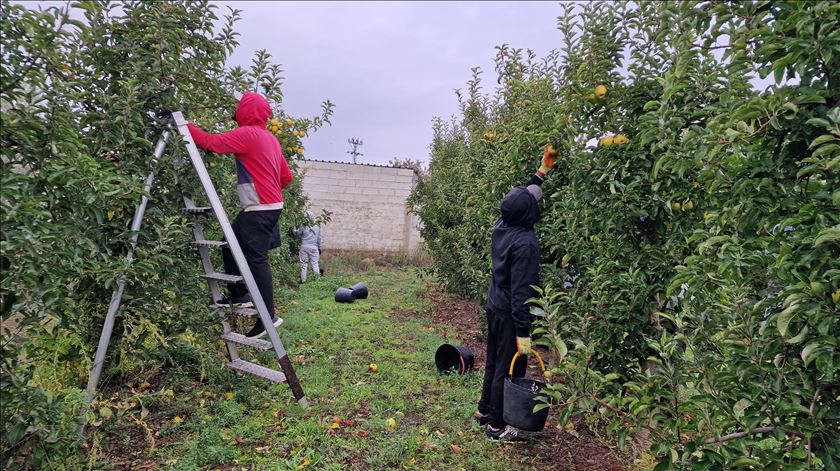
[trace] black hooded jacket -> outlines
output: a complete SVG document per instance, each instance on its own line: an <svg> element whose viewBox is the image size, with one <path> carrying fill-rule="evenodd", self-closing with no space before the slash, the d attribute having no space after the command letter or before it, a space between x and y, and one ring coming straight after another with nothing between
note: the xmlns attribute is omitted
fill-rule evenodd
<svg viewBox="0 0 840 471"><path fill-rule="evenodd" d="M501 204L501 218L495 225L491 238L492 276L489 287L487 308L498 314L511 316L517 337L530 337L532 318L525 301L536 294L530 286L539 284L539 272L540 248L533 229L534 225L540 218L540 210L537 200L527 191L526 186L533 184L542 185L543 179L536 175L523 186L516 187L507 194Z"/></svg>

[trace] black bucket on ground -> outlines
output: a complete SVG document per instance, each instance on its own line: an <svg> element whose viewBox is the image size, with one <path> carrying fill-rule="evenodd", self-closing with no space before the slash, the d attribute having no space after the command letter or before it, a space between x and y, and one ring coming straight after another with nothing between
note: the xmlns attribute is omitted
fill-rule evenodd
<svg viewBox="0 0 840 471"><path fill-rule="evenodd" d="M518 377L512 377L513 365L520 354L516 353L513 358L509 372L509 376L504 380L503 413L503 419L505 423L525 431L540 431L544 428L548 413L548 407L543 408L537 412L533 412L534 406L545 403L536 399L546 384L540 381ZM531 350L538 359L543 371L545 370L543 362L538 353Z"/></svg>
<svg viewBox="0 0 840 471"><path fill-rule="evenodd" d="M353 290L346 288L337 288L335 295L335 301L343 303L352 303L356 300Z"/></svg>
<svg viewBox="0 0 840 471"><path fill-rule="evenodd" d="M540 390L546 386L544 382L518 377L505 379L504 386L503 409L503 418L504 422L519 429L527 431L540 431L544 428L549 409L546 407L535 413L533 409L536 404L545 404L535 398L540 395Z"/></svg>
<svg viewBox="0 0 840 471"><path fill-rule="evenodd" d="M368 289L366 285L360 282L355 285L351 288L354 294L356 299L368 299Z"/></svg>
<svg viewBox="0 0 840 471"><path fill-rule="evenodd" d="M437 350L435 356L435 362L437 369L440 374L445 374L453 372L463 375L472 369L474 364L474 356L472 352L468 347L459 345L443 344Z"/></svg>

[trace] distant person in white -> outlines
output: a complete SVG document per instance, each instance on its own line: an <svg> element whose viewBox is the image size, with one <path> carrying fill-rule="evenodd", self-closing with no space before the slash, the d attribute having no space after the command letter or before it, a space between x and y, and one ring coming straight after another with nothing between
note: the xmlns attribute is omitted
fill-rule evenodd
<svg viewBox="0 0 840 471"><path fill-rule="evenodd" d="M301 276L300 274L301 283L305 283L307 278L308 265L311 264L312 270L315 276L319 276L320 271L319 266L319 262L321 247L321 228L316 222L314 215L309 211L305 211L305 215L312 224L295 229L295 236L300 239L299 259L301 264Z"/></svg>

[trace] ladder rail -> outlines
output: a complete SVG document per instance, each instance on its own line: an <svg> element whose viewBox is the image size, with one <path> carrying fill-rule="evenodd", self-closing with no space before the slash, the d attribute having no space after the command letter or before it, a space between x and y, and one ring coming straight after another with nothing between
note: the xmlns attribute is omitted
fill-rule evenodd
<svg viewBox="0 0 840 471"><path fill-rule="evenodd" d="M91 403L94 397L102 371L106 354L108 349L117 313L121 303L126 281L124 272L117 278L116 287L112 296L103 326L93 364L91 368L86 392L87 404ZM134 214L131 226L130 246L126 258L129 265L133 262L135 249L139 238L139 233L148 203L150 193L156 177L158 163L166 147L167 142L171 135L171 126L167 126L156 144L152 159L152 169L145 181L142 198Z"/></svg>
<svg viewBox="0 0 840 471"><path fill-rule="evenodd" d="M233 256L247 287L260 318L291 389L298 402L304 405L308 404L282 342L271 320L271 313L269 313L251 272L229 220L196 145L187 127L187 122L181 112L173 112L172 116L176 127L186 144L187 151L194 168L217 219Z"/></svg>

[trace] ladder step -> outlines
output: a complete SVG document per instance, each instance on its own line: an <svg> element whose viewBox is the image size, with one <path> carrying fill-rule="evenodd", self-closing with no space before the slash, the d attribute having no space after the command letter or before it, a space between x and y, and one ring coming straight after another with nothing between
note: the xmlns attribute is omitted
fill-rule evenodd
<svg viewBox="0 0 840 471"><path fill-rule="evenodd" d="M240 359L238 359L228 363L228 366L235 370L263 378L275 383L281 383L286 381L285 375L281 372L270 369L247 361Z"/></svg>
<svg viewBox="0 0 840 471"><path fill-rule="evenodd" d="M199 240L193 241L192 245L196 247L224 247L228 245L226 241Z"/></svg>
<svg viewBox="0 0 840 471"><path fill-rule="evenodd" d="M259 350L266 351L273 349L271 342L265 340L250 338L241 334L233 332L229 332L220 336L223 340L237 344L254 348Z"/></svg>
<svg viewBox="0 0 840 471"><path fill-rule="evenodd" d="M222 305L217 305L213 304L215 305L211 305L211 308L221 311L226 311L231 310L235 314L239 316L248 318L253 317L258 315L258 311L254 308L236 307L231 308L230 306Z"/></svg>
<svg viewBox="0 0 840 471"><path fill-rule="evenodd" d="M205 214L212 213L213 211L212 207L185 207L187 208L182 208L182 212L183 212L187 214Z"/></svg>
<svg viewBox="0 0 840 471"><path fill-rule="evenodd" d="M231 284L240 283L245 279L241 276L237 275L229 275L227 274L214 272L212 273L201 275L202 278L209 280L213 280Z"/></svg>

